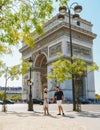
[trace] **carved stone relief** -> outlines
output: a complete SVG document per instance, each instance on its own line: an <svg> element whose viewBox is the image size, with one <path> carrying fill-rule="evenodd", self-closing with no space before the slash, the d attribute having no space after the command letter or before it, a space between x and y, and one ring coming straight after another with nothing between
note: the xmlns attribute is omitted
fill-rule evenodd
<svg viewBox="0 0 100 130"><path fill-rule="evenodd" d="M50 47L49 50L49 57L52 57L57 55L57 52L62 52L62 49L61 42L57 44Z"/></svg>
<svg viewBox="0 0 100 130"><path fill-rule="evenodd" d="M64 35L65 33L66 32L62 29L63 30L59 30L51 35L47 36L47 37L37 43L38 44L39 44L41 45L35 49L40 48L41 48L42 45L43 46L51 42Z"/></svg>
<svg viewBox="0 0 100 130"><path fill-rule="evenodd" d="M51 30L48 30L50 31L46 33L49 34L50 32L50 35L44 38L39 41L37 40L35 41L36 43L33 48L28 48L25 50L24 50L22 54L24 55L22 56L24 56L30 53L30 52L34 52L35 50L42 49L40 48L46 45L48 46L48 44L54 40L55 38L55 40L60 37L65 35L68 36L69 36L69 30L67 26L65 25L67 24L62 24L58 26L55 27L57 28L53 27L55 28ZM74 32L72 29L72 37L78 40L90 43L92 43L92 38L86 35L78 33L74 30ZM54 31L54 29L56 29L60 27L61 25L62 29L61 27L60 29L52 33L52 31ZM45 33L44 37L46 35Z"/></svg>
<svg viewBox="0 0 100 130"><path fill-rule="evenodd" d="M92 58L92 53L90 48L88 48L81 46L77 45L73 44L75 45L72 45L73 54L77 56L78 55L82 55L80 56L84 57ZM69 43L67 49L68 47L68 53L70 53L70 45Z"/></svg>

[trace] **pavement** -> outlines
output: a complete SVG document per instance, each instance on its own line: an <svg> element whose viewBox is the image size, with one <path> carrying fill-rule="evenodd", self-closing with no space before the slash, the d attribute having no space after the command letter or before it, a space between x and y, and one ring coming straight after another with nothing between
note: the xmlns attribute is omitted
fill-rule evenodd
<svg viewBox="0 0 100 130"><path fill-rule="evenodd" d="M72 105L70 104L63 104L63 106L65 114L64 116L60 115L61 116L57 115L58 111L57 110L57 105L55 104L50 104L49 107L50 115L48 116L44 116L43 111L43 106L41 105L34 105L34 111L27 111L27 104L16 104L12 105L7 105L7 111L6 113L2 112L2 107L0 104L0 130L100 130L100 105L84 106L83 105L84 111L78 112L76 112L72 111Z"/></svg>

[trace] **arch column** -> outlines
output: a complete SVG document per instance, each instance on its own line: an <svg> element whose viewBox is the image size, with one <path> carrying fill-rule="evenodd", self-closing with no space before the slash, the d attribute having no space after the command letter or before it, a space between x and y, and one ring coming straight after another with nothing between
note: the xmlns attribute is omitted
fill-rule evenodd
<svg viewBox="0 0 100 130"><path fill-rule="evenodd" d="M34 86L32 91L33 93L33 98L42 98L42 94L41 91L42 93L42 89L41 85L42 87L41 78L41 73L39 71L35 71L33 72Z"/></svg>
<svg viewBox="0 0 100 130"><path fill-rule="evenodd" d="M33 93L34 97L32 98L39 98L43 99L43 91L46 86L47 89L47 59L45 55L46 54L41 53L36 57L37 58L33 60L35 61L34 64L33 70L34 68L33 72L34 71L32 75L33 75L34 80L34 84Z"/></svg>

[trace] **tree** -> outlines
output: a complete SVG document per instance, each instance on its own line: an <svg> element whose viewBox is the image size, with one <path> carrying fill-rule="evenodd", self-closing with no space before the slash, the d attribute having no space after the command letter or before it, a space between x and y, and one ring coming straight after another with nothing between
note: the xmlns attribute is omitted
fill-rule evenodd
<svg viewBox="0 0 100 130"><path fill-rule="evenodd" d="M84 61L80 59L76 59L76 58L74 55L72 58L73 62L70 62L72 61L65 58L60 59L53 63L52 64L52 70L51 74L48 75L48 78L52 79L56 79L58 82L62 83L66 80L72 79L73 77L74 84L78 86L79 82L84 76L86 71L89 72L91 72L95 70L98 70L99 68L95 62L92 63L88 66L90 67L87 67L87 63ZM79 97L77 94L77 98L75 95L75 100L77 101L77 105L76 103L73 103L73 105L75 108L75 110L80 111L79 108L78 99L79 101ZM73 91L75 94L76 92L77 91L77 93L79 88L77 87L76 86L74 87L78 89L76 90L75 91L75 92ZM61 54L57 54L60 56L61 56Z"/></svg>
<svg viewBox="0 0 100 130"><path fill-rule="evenodd" d="M6 113L7 109L5 101L7 97L5 96L7 96L6 93L7 83L9 79L12 80L16 79L17 80L18 80L20 75L23 75L27 73L30 67L30 63L25 61L22 61L21 65L16 65L11 67L7 67L6 64L1 61L0 64L1 65L0 68L0 76L4 76L5 78L5 90L3 95L3 99L4 103L3 104L3 108L2 108L4 113L5 111Z"/></svg>
<svg viewBox="0 0 100 130"><path fill-rule="evenodd" d="M50 74L49 73L48 78L54 79L56 78L58 82L65 82L63 81L68 80L72 78L72 74L73 74L75 78L81 78L84 74L86 70L90 72L95 71L93 70L98 70L99 68L95 62L93 62L87 69L87 63L84 61L80 59L77 60L75 57L74 55L72 58L74 62L72 64L71 61L65 58L60 59L53 63L52 64L52 74Z"/></svg>
<svg viewBox="0 0 100 130"><path fill-rule="evenodd" d="M27 61L22 61L22 63L20 64L9 67L5 66L7 65L1 61L0 64L0 76L4 76L6 80L5 84L7 84L6 82L10 79L10 80L14 80L14 79L18 80L20 75L24 75L25 74L29 71L30 65L31 64ZM6 86L8 85L4 85Z"/></svg>
<svg viewBox="0 0 100 130"><path fill-rule="evenodd" d="M43 34L43 26L42 26L46 21L46 20L50 18L54 8L53 7L53 2L58 2L62 5L67 4L67 1L69 0L0 0L0 54L5 53L10 53L11 51L11 47L9 46L15 46L20 43L24 43L29 46L34 46L34 41L33 32L36 31L39 35L42 34Z"/></svg>

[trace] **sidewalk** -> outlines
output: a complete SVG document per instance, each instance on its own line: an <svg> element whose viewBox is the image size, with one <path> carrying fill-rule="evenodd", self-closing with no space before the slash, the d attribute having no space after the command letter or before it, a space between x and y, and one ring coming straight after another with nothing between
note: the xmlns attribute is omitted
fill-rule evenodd
<svg viewBox="0 0 100 130"><path fill-rule="evenodd" d="M58 111L54 108L54 110L53 111L53 107L56 107L52 105L50 107L51 110L50 113L52 115L48 116L44 116L43 114L42 107L44 106L35 106L35 109L38 111L32 112L27 111L25 107L27 107L26 105L22 107L25 108L24 111L13 111L13 109L9 111L6 113L0 112L0 130L99 130L100 128L100 112L76 112L70 111L66 109L65 114L65 116L59 116L57 115ZM64 109L66 107L66 108L71 106L65 106L64 105Z"/></svg>

